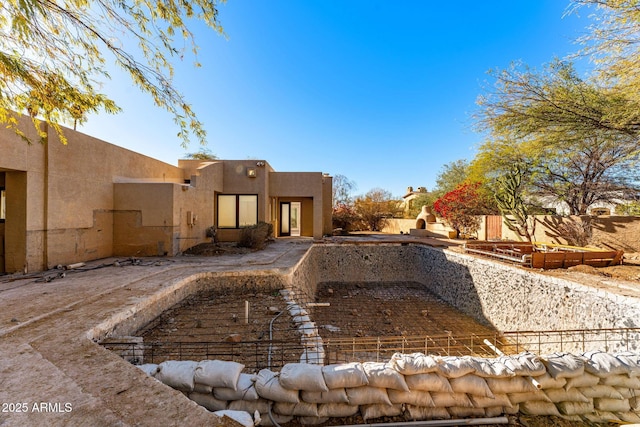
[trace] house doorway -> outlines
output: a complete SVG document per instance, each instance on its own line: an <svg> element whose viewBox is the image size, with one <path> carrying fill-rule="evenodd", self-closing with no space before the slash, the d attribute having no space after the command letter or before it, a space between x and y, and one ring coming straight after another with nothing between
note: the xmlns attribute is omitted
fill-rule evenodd
<svg viewBox="0 0 640 427"><path fill-rule="evenodd" d="M301 202L280 202L280 236L301 236Z"/></svg>

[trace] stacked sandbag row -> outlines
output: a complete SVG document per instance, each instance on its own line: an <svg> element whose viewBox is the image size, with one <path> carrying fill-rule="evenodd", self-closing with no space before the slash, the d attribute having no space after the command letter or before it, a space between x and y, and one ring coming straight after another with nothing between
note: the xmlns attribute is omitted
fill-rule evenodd
<svg viewBox="0 0 640 427"><path fill-rule="evenodd" d="M315 322L311 321L309 314L306 309L295 301L295 292L292 290L281 290L280 293L287 305L287 310L297 330L301 336L301 343L304 349L300 358L300 362L320 365L324 365L324 359L325 355L322 338L319 334Z"/></svg>
<svg viewBox="0 0 640 427"><path fill-rule="evenodd" d="M402 417L409 420L422 420L496 416L504 414L554 415L575 420L640 422L640 355L632 353L609 354L598 351L580 355L556 353L539 357L529 353L491 359L471 357L440 357L421 354L395 354L389 362L357 362L323 366L300 363L287 364L278 373L265 369L254 375L242 373L243 365L233 362L214 361L192 362L164 362L159 365L143 365L146 371L164 383L185 392L191 399L212 411L237 410L260 414L262 426L271 424L270 412L276 422L285 423L297 416L304 424L321 423L332 417L343 418L360 414L365 421L382 417Z"/></svg>

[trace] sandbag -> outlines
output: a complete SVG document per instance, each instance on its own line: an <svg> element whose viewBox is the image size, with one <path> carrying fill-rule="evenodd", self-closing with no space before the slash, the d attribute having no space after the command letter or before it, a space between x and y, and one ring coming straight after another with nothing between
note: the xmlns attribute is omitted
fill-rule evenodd
<svg viewBox="0 0 640 427"><path fill-rule="evenodd" d="M322 371L326 385L329 389L346 388L351 388L370 384L369 383L363 367L360 362L351 362L352 363L326 365L322 367Z"/></svg>
<svg viewBox="0 0 640 427"><path fill-rule="evenodd" d="M628 352L622 352L615 355L622 363L626 365L628 370L627 374L630 376L640 376L640 353Z"/></svg>
<svg viewBox="0 0 640 427"><path fill-rule="evenodd" d="M581 415L585 420L592 423L606 423L619 421L617 415L611 412L601 411L595 411L588 414Z"/></svg>
<svg viewBox="0 0 640 427"><path fill-rule="evenodd" d="M265 399L280 402L299 403L299 391L286 389L280 385L277 373L271 371L265 368L260 371L256 380L255 385L256 390L259 396Z"/></svg>
<svg viewBox="0 0 640 427"><path fill-rule="evenodd" d="M257 375L251 374L241 373L238 379L236 389L228 388L215 388L213 391L214 396L218 399L231 401L236 400L256 400L260 398L255 387L255 382L257 379Z"/></svg>
<svg viewBox="0 0 640 427"><path fill-rule="evenodd" d="M351 405L367 405L382 404L391 405L386 389L369 386L360 386L362 387L346 388L347 396Z"/></svg>
<svg viewBox="0 0 640 427"><path fill-rule="evenodd" d="M622 412L627 412L631 411L629 400L625 399L594 398L593 401L595 409L602 411L615 412L613 413Z"/></svg>
<svg viewBox="0 0 640 427"><path fill-rule="evenodd" d="M340 418L353 416L357 414L359 410L359 406L355 405L351 405L347 403L324 403L318 405L318 416L323 417L329 417Z"/></svg>
<svg viewBox="0 0 640 427"><path fill-rule="evenodd" d="M297 324L308 322L312 321L308 315L297 315L292 317L292 321Z"/></svg>
<svg viewBox="0 0 640 427"><path fill-rule="evenodd" d="M542 389L553 388L560 388L565 386L567 382L567 378L556 378L552 377L549 373L544 373L543 375L532 377L535 381L539 383Z"/></svg>
<svg viewBox="0 0 640 427"><path fill-rule="evenodd" d="M536 401L541 401L551 403L549 397L542 391L534 391L536 392L514 393L509 393L508 396L512 404L514 405L525 402Z"/></svg>
<svg viewBox="0 0 640 427"><path fill-rule="evenodd" d="M287 416L278 414L271 412L271 415L267 412L263 413L260 413L261 419L260 425L266 427L278 427L283 425L292 421L294 417L292 416ZM272 422L275 421L276 424ZM273 421L271 419L273 417Z"/></svg>
<svg viewBox="0 0 640 427"><path fill-rule="evenodd" d="M447 409L453 419L454 418L481 417L485 417L486 414L484 408L466 407L449 407Z"/></svg>
<svg viewBox="0 0 640 427"><path fill-rule="evenodd" d="M510 378L485 378L485 381L490 390L495 394L504 393L524 393L537 391L537 388L533 384L530 378L524 377L514 377Z"/></svg>
<svg viewBox="0 0 640 427"><path fill-rule="evenodd" d="M301 416L310 417L318 417L318 408L317 404L302 402L296 403L276 402L273 408L273 412L283 415Z"/></svg>
<svg viewBox="0 0 640 427"><path fill-rule="evenodd" d="M513 371L516 376L537 376L542 375L546 372L546 368L541 361L540 357L532 353L526 352L516 355L499 357L498 360L500 361L512 371Z"/></svg>
<svg viewBox="0 0 640 427"><path fill-rule="evenodd" d="M410 390L418 390L434 392L452 393L453 391L447 378L437 373L421 373L423 374L407 375L404 377L407 385Z"/></svg>
<svg viewBox="0 0 640 427"><path fill-rule="evenodd" d="M247 401L243 400L233 401L228 403L227 409L232 410L245 411L251 414L255 413L257 411L261 414L265 414L269 412L269 408L272 403L264 399L255 400Z"/></svg>
<svg viewBox="0 0 640 427"><path fill-rule="evenodd" d="M319 392L301 391L300 396L301 400L310 403L349 403L345 388L335 388L330 390L326 392Z"/></svg>
<svg viewBox="0 0 640 427"><path fill-rule="evenodd" d="M194 385L193 392L207 394L212 394L213 389L210 385L194 382Z"/></svg>
<svg viewBox="0 0 640 427"><path fill-rule="evenodd" d="M390 400L392 404L408 404L416 406L434 407L435 405L431 396L429 392L423 391L405 391L389 389L387 391Z"/></svg>
<svg viewBox="0 0 640 427"><path fill-rule="evenodd" d="M226 417L231 419L245 427L254 427L254 421L252 415L248 413L243 411L224 410L214 411L214 414L220 417Z"/></svg>
<svg viewBox="0 0 640 427"><path fill-rule="evenodd" d="M545 389L544 392L549 398L550 401L556 403L565 401L576 402L581 402L585 403L590 402L590 399L584 396L581 392L576 389L571 389L567 390L563 388L557 389Z"/></svg>
<svg viewBox="0 0 640 427"><path fill-rule="evenodd" d="M213 387L220 387L236 389L239 376L244 367L244 365L240 363L230 361L212 360L205 360L200 362L199 362L194 374L194 378L195 382L209 385Z"/></svg>
<svg viewBox="0 0 640 427"><path fill-rule="evenodd" d="M476 369L476 364L473 358L469 356L456 357L454 356L447 356L441 358L438 365L438 371L443 375L449 378L449 379L461 377L470 374L475 373Z"/></svg>
<svg viewBox="0 0 640 427"><path fill-rule="evenodd" d="M363 420L367 421L368 420L383 417L393 417L401 415L403 411L402 405L398 404L394 405L378 404L373 404L371 405L365 405L360 407L360 410Z"/></svg>
<svg viewBox="0 0 640 427"><path fill-rule="evenodd" d="M453 378L449 380L451 386L454 392L459 393L464 393L477 396L492 397L494 396L491 390L484 379L473 374L469 374L457 378Z"/></svg>
<svg viewBox="0 0 640 427"><path fill-rule="evenodd" d="M154 376L158 371L158 364L157 364L147 363L149 364L135 365L137 367L150 376Z"/></svg>
<svg viewBox="0 0 640 427"><path fill-rule="evenodd" d="M315 322L305 322L300 324L299 323L298 329L297 329L300 334L304 336L317 336L318 334L317 326L316 326Z"/></svg>
<svg viewBox="0 0 640 427"><path fill-rule="evenodd" d="M472 359L475 364L475 374L481 377L504 378L513 377L516 375L514 371L508 367L499 359L489 359L476 357Z"/></svg>
<svg viewBox="0 0 640 427"><path fill-rule="evenodd" d="M558 402L556 405L560 413L564 415L582 415L592 413L594 410L594 405L592 400L587 402Z"/></svg>
<svg viewBox="0 0 640 427"><path fill-rule="evenodd" d="M432 420L439 420L450 419L451 417L448 411L443 407L437 407L433 408L429 407L419 407L411 405L406 405L406 410L408 414L408 418L415 421Z"/></svg>
<svg viewBox="0 0 640 427"><path fill-rule="evenodd" d="M438 369L438 360L432 356L425 355L421 353L405 354L399 353L395 353L390 360L390 362L395 369L404 375L411 375L436 372Z"/></svg>
<svg viewBox="0 0 640 427"><path fill-rule="evenodd" d="M283 366L280 372L279 380L281 386L287 389L292 390L317 391L321 392L329 390L325 382L321 366L303 363L288 363Z"/></svg>
<svg viewBox="0 0 640 427"><path fill-rule="evenodd" d="M585 397L590 398L601 398L622 399L624 398L618 390L612 386L600 385L597 385L588 387L577 388Z"/></svg>
<svg viewBox="0 0 640 427"><path fill-rule="evenodd" d="M582 354L585 359L585 371L600 377L607 377L613 375L629 374L630 368L623 361L612 354L600 351L592 351Z"/></svg>
<svg viewBox="0 0 640 427"><path fill-rule="evenodd" d="M559 416L561 415L555 404L549 402L537 401L530 401L526 402L522 402L520 405L520 412L521 412L527 415L546 416Z"/></svg>
<svg viewBox="0 0 640 427"><path fill-rule="evenodd" d="M223 410L227 409L228 402L217 399L211 394L200 393L196 392L193 392L188 395L189 399L204 407L208 410L212 412Z"/></svg>
<svg viewBox="0 0 640 427"><path fill-rule="evenodd" d="M640 389L640 377L630 377L626 375L612 375L601 379L600 384L606 385L610 385L616 387L623 387L631 389Z"/></svg>
<svg viewBox="0 0 640 427"><path fill-rule="evenodd" d="M192 361L166 361L158 364L158 371L154 377L166 385L179 390L187 392L193 391L194 385L194 373L198 365L198 362Z"/></svg>
<svg viewBox="0 0 640 427"><path fill-rule="evenodd" d="M484 408L485 412L485 416L490 418L495 417L501 416L505 414L506 414L505 407L499 406L489 406L491 407L486 407Z"/></svg>
<svg viewBox="0 0 640 427"><path fill-rule="evenodd" d="M494 397L487 397L471 395L469 397L474 407L484 408L495 407L513 407L513 406L507 394L494 394Z"/></svg>
<svg viewBox="0 0 640 427"><path fill-rule="evenodd" d="M568 380L564 387L567 389L576 388L589 387L597 385L601 379L599 377L590 373L586 372L580 376L566 379Z"/></svg>
<svg viewBox="0 0 640 427"><path fill-rule="evenodd" d="M406 391L410 391L406 383L403 375L393 368L390 364L381 362L364 362L362 365L368 380L368 384L374 387Z"/></svg>
<svg viewBox="0 0 640 427"><path fill-rule="evenodd" d="M640 396L640 390L631 389L623 387L614 387L615 390L621 395L623 399L628 399L635 398L639 396Z"/></svg>
<svg viewBox="0 0 640 427"><path fill-rule="evenodd" d="M541 360L547 369L547 372L554 378L570 378L579 376L584 373L584 360L576 355L569 353L554 353L541 356Z"/></svg>
<svg viewBox="0 0 640 427"><path fill-rule="evenodd" d="M627 423L640 424L640 414L639 414L635 412L621 412L617 414L620 420L625 422Z"/></svg>
<svg viewBox="0 0 640 427"><path fill-rule="evenodd" d="M294 303L290 303L292 304L288 304L287 309L291 317L301 316L308 315L308 314L307 310L303 308L299 305Z"/></svg>
<svg viewBox="0 0 640 427"><path fill-rule="evenodd" d="M472 407L473 405L469 398L466 394L462 393L445 393L433 392L430 393L435 406L436 407Z"/></svg>

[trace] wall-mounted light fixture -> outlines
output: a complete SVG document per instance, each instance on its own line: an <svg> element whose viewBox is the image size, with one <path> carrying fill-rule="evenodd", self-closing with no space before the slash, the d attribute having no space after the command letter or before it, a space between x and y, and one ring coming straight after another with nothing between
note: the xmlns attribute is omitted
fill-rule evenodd
<svg viewBox="0 0 640 427"><path fill-rule="evenodd" d="M257 175L256 169L254 168L247 168L247 176L251 178L255 178Z"/></svg>
<svg viewBox="0 0 640 427"><path fill-rule="evenodd" d="M256 164L256 166L260 167L264 167L265 166L265 162L263 161L258 161Z"/></svg>

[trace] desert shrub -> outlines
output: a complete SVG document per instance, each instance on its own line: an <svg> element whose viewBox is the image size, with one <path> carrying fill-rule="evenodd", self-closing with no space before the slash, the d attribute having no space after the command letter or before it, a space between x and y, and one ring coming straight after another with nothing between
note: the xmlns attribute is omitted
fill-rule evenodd
<svg viewBox="0 0 640 427"><path fill-rule="evenodd" d="M212 243L216 243L218 242L217 235L217 228L214 224L214 226L211 226L206 229L205 232L206 237L211 238Z"/></svg>
<svg viewBox="0 0 640 427"><path fill-rule="evenodd" d="M238 247L245 247L253 249L262 249L267 241L273 236L273 228L272 224L264 222L260 222L255 225L243 227L241 230L240 237L238 243Z"/></svg>

